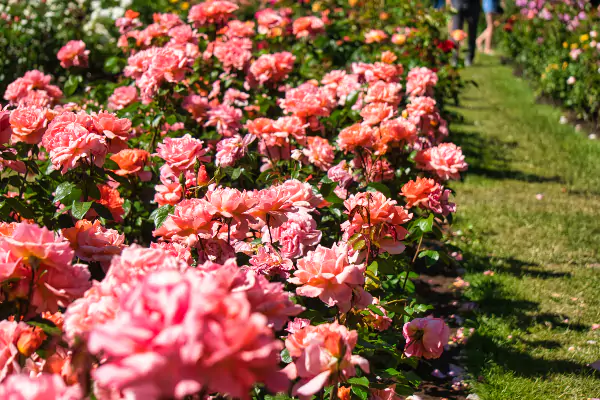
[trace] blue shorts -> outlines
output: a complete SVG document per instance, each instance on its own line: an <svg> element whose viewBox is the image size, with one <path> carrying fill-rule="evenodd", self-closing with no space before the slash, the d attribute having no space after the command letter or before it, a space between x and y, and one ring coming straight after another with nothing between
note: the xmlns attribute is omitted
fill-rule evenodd
<svg viewBox="0 0 600 400"><path fill-rule="evenodd" d="M445 7L445 0L433 0L433 7L436 9L441 9Z"/></svg>
<svg viewBox="0 0 600 400"><path fill-rule="evenodd" d="M488 14L489 13L497 13L499 8L499 0L483 0L483 9L484 13Z"/></svg>

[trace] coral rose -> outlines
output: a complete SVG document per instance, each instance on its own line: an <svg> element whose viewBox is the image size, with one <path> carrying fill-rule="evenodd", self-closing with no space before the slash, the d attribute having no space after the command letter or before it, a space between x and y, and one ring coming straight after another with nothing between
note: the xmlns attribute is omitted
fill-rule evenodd
<svg viewBox="0 0 600 400"><path fill-rule="evenodd" d="M88 64L88 58L90 51L86 50L86 46L84 42L80 40L71 40L60 49L57 54L57 57L60 62L60 65L64 68L68 68L74 66L76 67L87 68Z"/></svg>
<svg viewBox="0 0 600 400"><path fill-rule="evenodd" d="M14 110L10 114L10 124L12 131L12 142L22 142L30 144L38 144L41 140L47 126L46 112L44 109L34 106L29 106L27 107L20 107Z"/></svg>
<svg viewBox="0 0 600 400"><path fill-rule="evenodd" d="M138 101L138 97L137 90L134 86L122 86L114 89L113 93L108 99L108 108L115 110L120 110L137 101Z"/></svg>

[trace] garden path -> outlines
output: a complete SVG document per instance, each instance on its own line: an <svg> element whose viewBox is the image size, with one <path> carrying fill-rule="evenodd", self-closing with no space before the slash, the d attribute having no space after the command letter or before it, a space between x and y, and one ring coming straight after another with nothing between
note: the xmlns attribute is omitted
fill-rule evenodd
<svg viewBox="0 0 600 400"><path fill-rule="evenodd" d="M501 65L497 58L481 56L476 66L463 71L464 79L475 81L478 86L470 86L462 93L460 106L451 109L463 118L451 126L453 141L462 147L470 166L465 181L452 185L457 192L456 201L458 205L455 243L463 249L466 280L471 283L464 293L464 301L477 302L478 310L464 323L477 329L467 346L468 368L474 379L475 392L483 399L583 399L600 396L600 375L587 365L600 359L600 329L593 330L593 324L600 324L600 258L600 141L590 139L570 126L559 124L561 110L536 103L534 94L525 81L514 76L510 67ZM493 270L494 276L482 274Z"/></svg>

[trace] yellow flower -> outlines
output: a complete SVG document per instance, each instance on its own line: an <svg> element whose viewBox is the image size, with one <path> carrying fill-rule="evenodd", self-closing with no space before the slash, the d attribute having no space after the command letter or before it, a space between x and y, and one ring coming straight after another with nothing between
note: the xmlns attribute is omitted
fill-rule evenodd
<svg viewBox="0 0 600 400"><path fill-rule="evenodd" d="M568 63L567 62L563 62L562 67L563 70L566 70L568 66Z"/></svg>
<svg viewBox="0 0 600 400"><path fill-rule="evenodd" d="M589 49L590 46L587 44L585 44L581 47L584 47L582 48L586 50Z"/></svg>
<svg viewBox="0 0 600 400"><path fill-rule="evenodd" d="M172 3L176 3L180 0L168 0Z"/></svg>
<svg viewBox="0 0 600 400"><path fill-rule="evenodd" d="M350 7L354 7L358 2L358 0L348 0L348 3Z"/></svg>
<svg viewBox="0 0 600 400"><path fill-rule="evenodd" d="M181 9L183 10L187 10L188 9L190 5L189 2L185 1L187 2L183 2L181 5Z"/></svg>
<svg viewBox="0 0 600 400"><path fill-rule="evenodd" d="M320 11L321 7L321 3L317 2L315 2L312 6L312 12L316 12Z"/></svg>
<svg viewBox="0 0 600 400"><path fill-rule="evenodd" d="M578 43L572 43L570 47L571 47L572 50L577 49L579 47Z"/></svg>
<svg viewBox="0 0 600 400"><path fill-rule="evenodd" d="M589 36L588 34L584 34L580 36L580 41L583 42L588 41L590 37Z"/></svg>
<svg viewBox="0 0 600 400"><path fill-rule="evenodd" d="M563 42L563 48L568 48L568 46L569 46L567 42Z"/></svg>

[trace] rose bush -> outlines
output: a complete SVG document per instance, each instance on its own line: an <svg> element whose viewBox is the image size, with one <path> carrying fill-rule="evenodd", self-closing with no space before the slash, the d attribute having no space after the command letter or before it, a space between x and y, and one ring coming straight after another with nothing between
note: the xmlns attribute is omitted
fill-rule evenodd
<svg viewBox="0 0 600 400"><path fill-rule="evenodd" d="M597 130L600 119L600 54L600 41L598 28L600 21L600 11L597 1L577 1L567 0L555 1L543 0L531 1L517 0L511 14L504 22L501 39L504 46L508 53L523 70L527 78L533 82L539 94L553 99L574 113L575 118L590 121Z"/></svg>
<svg viewBox="0 0 600 400"><path fill-rule="evenodd" d="M259 7L253 3L212 0L193 5L184 13L154 13L148 23L131 9L115 20L116 41L122 53L114 64L124 68L112 79L98 79L84 70L93 66L95 48L70 37L56 59L70 69L65 86L56 86L51 75L32 69L8 84L0 120L0 271L2 323L0 391L25 398L21 385L32 385L31 399L51 390L56 398L180 398L218 394L238 398L273 396L354 395L361 399L410 395L418 382L413 371L418 358L438 358L448 342L449 329L443 320L429 315L432 307L417 301L411 279L416 267L451 260L444 249L445 229L456 208L448 185L467 169L460 147L450 143L444 105L461 87L457 73L450 65L443 20L427 16L419 2L402 2L392 11L379 13L375 24L368 4L329 1Z"/></svg>

